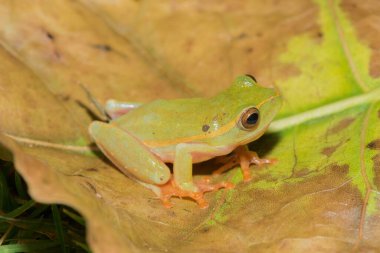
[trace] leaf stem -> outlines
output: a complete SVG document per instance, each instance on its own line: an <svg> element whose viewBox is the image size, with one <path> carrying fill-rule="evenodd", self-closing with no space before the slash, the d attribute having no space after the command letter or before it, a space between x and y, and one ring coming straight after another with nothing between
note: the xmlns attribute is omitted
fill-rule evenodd
<svg viewBox="0 0 380 253"><path fill-rule="evenodd" d="M4 135L18 142L18 143L22 143L31 146L35 146L51 148L60 150L64 150L73 152L84 153L89 153L95 151L99 151L99 149L95 146L78 146L66 144L53 143L51 142L36 140L30 138L20 137L11 134L5 133L1 133Z"/></svg>
<svg viewBox="0 0 380 253"><path fill-rule="evenodd" d="M311 120L320 118L343 111L356 106L369 103L373 101L380 100L380 87L366 93L351 97L314 109L292 116L280 119L273 121L268 130L269 133L278 132L285 129L304 123Z"/></svg>

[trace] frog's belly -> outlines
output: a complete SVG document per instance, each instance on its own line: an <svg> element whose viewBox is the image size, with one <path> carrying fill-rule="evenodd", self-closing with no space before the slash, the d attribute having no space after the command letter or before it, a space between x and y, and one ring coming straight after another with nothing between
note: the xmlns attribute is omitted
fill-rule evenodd
<svg viewBox="0 0 380 253"><path fill-rule="evenodd" d="M226 155L232 152L236 147L216 147L214 152L193 152L191 153L192 157L192 163L198 163L209 160L215 157L220 156ZM175 159L175 146L168 146L170 147L166 147L154 148L150 149L153 153L159 157L163 162L168 163L173 163Z"/></svg>

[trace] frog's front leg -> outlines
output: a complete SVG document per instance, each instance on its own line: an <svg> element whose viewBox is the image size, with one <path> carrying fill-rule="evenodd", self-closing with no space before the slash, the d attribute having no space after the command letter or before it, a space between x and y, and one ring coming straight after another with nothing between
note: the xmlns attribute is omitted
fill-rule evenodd
<svg viewBox="0 0 380 253"><path fill-rule="evenodd" d="M213 154L220 152L218 148L210 146L206 144L193 144L183 143L176 146L175 156L173 170L174 175L172 181L161 188L161 198L167 207L171 207L170 199L172 196L185 197L189 197L195 200L201 208L206 208L208 204L204 197L204 193L207 192L214 191L221 188L232 188L234 185L228 182L221 182L213 185L208 177L194 183L192 174L194 157L198 155L203 155L208 153Z"/></svg>

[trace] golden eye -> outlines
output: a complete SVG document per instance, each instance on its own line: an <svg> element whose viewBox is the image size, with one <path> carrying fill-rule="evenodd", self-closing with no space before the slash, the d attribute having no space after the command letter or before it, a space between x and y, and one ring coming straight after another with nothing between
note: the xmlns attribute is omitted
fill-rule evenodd
<svg viewBox="0 0 380 253"><path fill-rule="evenodd" d="M259 111L257 108L253 107L252 107L244 110L240 118L239 123L239 127L244 130L252 130L256 128L258 124L259 120Z"/></svg>

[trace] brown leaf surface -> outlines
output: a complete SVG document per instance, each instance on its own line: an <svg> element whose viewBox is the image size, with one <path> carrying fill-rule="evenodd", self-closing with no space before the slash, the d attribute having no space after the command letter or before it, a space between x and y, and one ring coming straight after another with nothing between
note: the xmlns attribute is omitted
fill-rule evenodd
<svg viewBox="0 0 380 253"><path fill-rule="evenodd" d="M88 240L94 252L273 252L318 252L377 251L380 247L378 237L380 220L378 195L380 163L378 144L380 114L378 70L379 5L375 1L358 4L353 1L336 2L331 0L305 1L136 1L65 1L61 0L25 2L8 0L0 3L0 21L3 26L0 30L0 92L0 115L1 143L13 152L16 167L28 183L30 194L39 202L69 204L85 216L88 226ZM264 169L255 168L255 179L249 183L239 183L235 189L206 194L211 204L207 210L201 210L190 200L174 199L175 208L165 209L152 193L123 175L95 149L87 133L87 126L98 113L79 84L85 85L102 104L109 98L144 102L159 98L174 98L212 95L228 86L235 76L243 73L254 73L261 83L278 87L283 95L284 106L270 133L251 146L262 155L278 158L279 163ZM240 170L234 169L224 176L235 183L241 182ZM198 166L196 173L202 173L202 169L215 167L211 162Z"/></svg>

